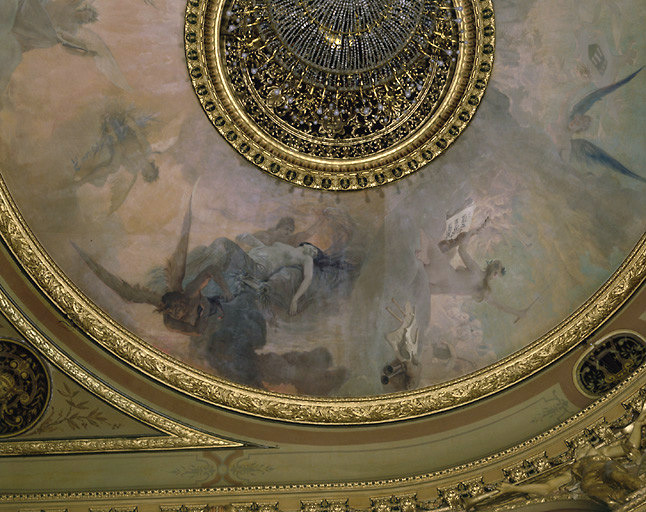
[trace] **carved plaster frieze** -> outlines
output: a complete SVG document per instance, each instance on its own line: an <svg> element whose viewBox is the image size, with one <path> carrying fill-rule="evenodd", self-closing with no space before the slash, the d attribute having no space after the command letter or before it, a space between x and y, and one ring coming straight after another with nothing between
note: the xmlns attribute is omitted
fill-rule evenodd
<svg viewBox="0 0 646 512"><path fill-rule="evenodd" d="M599 503L598 497L590 497L576 475L586 457L605 457L630 472L636 470L635 461L644 454L642 440L632 433L643 434L642 425L646 416L646 367L642 367L623 383L582 411L541 435L508 449L476 461L428 474L377 481L298 485L182 489L85 493L79 492L48 494L0 494L0 511L24 502L46 502L72 504L96 500L117 504L124 500L138 504L139 512L158 511L160 499L167 508L173 507L206 506L206 510L248 512L385 512L422 512L460 510L511 510L530 504L579 500L590 504ZM625 503L612 504L616 509L626 512L632 500L645 501L642 490L622 493ZM283 505L298 496L300 506ZM359 506L356 501L368 503Z"/></svg>

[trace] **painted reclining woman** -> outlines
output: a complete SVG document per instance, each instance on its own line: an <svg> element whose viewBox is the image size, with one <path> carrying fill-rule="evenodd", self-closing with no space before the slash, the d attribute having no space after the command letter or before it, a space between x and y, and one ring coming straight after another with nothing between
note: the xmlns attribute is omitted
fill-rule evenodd
<svg viewBox="0 0 646 512"><path fill-rule="evenodd" d="M212 298L208 310L220 303L230 301L241 292L243 286L248 286L261 293L266 291L266 283L274 274L287 267L298 269L303 276L289 301L289 315L295 315L298 310L298 301L309 288L312 282L314 273L314 261L322 251L307 242L296 247L278 242L271 245L264 245L251 235L241 235L240 239L253 247L247 252L243 251L239 245L226 238L219 238L206 247L198 247L189 253L187 263L187 282L183 292L168 292L162 296L162 305L159 309L164 315L165 325L170 329L191 334L204 331L207 317L205 297Z"/></svg>

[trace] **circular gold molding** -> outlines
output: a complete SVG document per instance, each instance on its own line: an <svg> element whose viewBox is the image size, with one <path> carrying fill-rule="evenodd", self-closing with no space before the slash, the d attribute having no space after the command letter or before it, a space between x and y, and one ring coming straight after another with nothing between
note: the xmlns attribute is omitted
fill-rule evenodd
<svg viewBox="0 0 646 512"><path fill-rule="evenodd" d="M584 341L617 311L640 287L646 279L646 234L616 272L594 295L569 317L543 336L523 349L481 370L457 379L424 389L374 397L352 398L327 398L305 397L268 392L235 384L198 370L171 357L142 340L109 317L69 280L44 250L19 212L3 180L0 177L0 235L23 269L60 311L84 331L87 336L121 360L161 383L210 404L259 417L309 424L325 424L346 425L390 422L414 418L459 407L499 392L535 374Z"/></svg>
<svg viewBox="0 0 646 512"><path fill-rule="evenodd" d="M246 0L188 0L185 21L185 48L190 78L203 109L219 132L235 150L263 171L294 184L319 190L357 190L383 185L410 175L443 153L468 125L481 101L492 70L495 38L492 0L426 0L415 4L421 11L411 18L412 33L385 56L366 43L360 58L351 51L363 43L368 30L376 31L387 15L394 27L399 20L387 0L373 0L382 10L379 21L360 23L355 12L351 18L354 32L337 32L326 26L307 11L306 3L295 1L291 7L303 8L302 16L313 19L299 24L272 12L280 2L250 2ZM297 43L305 34L302 23L318 24L312 32L326 52L339 51L336 67L328 68L331 61ZM371 44L380 42L375 36Z"/></svg>
<svg viewBox="0 0 646 512"><path fill-rule="evenodd" d="M606 394L643 365L646 358L646 340L637 332L623 329L606 334L603 338L595 341L578 360L573 368L573 380L577 388L583 395L596 399Z"/></svg>

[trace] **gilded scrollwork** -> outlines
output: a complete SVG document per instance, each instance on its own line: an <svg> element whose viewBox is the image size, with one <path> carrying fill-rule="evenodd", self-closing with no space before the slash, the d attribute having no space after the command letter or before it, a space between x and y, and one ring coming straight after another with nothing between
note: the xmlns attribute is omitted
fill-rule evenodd
<svg viewBox="0 0 646 512"><path fill-rule="evenodd" d="M603 455L621 464L631 465L632 472L643 454L633 449L639 445L635 440L644 418L646 368L642 367L625 382L584 410L550 430L531 440L483 459L430 474L379 481L279 486L227 487L200 489L165 489L138 491L38 494L0 494L0 506L39 501L55 500L70 503L86 503L92 500L103 503L149 503L158 508L145 508L145 512L159 509L163 512L223 512L235 510L242 512L272 512L298 510L298 507L280 507L281 495L293 500L294 495L302 494L300 512L446 512L450 510L513 510L535 503L556 502L589 499L572 477L572 468L577 459L581 462L587 456ZM629 502L612 508L616 512L626 512L646 502L645 491L640 490L623 497ZM350 504L357 493L364 497L372 496L367 505L359 507ZM572 489L557 484L566 478L574 483ZM246 503L236 502L236 496L250 496ZM540 485L526 488L521 493L519 485ZM498 480L490 478L497 470L501 476ZM563 446L562 451L555 451L554 446ZM551 454L546 453L545 446L551 447ZM420 498L417 493L424 493L425 498ZM617 407L625 412L617 414Z"/></svg>
<svg viewBox="0 0 646 512"><path fill-rule="evenodd" d="M540 454L522 461L512 466L503 469L503 473L509 482L518 482L526 479L543 472L550 468L552 461L548 458L547 454L544 452Z"/></svg>
<svg viewBox="0 0 646 512"><path fill-rule="evenodd" d="M30 430L40 419L48 405L51 385L49 376L44 364L40 359L26 344L7 339L0 339L0 438L12 437Z"/></svg>
<svg viewBox="0 0 646 512"><path fill-rule="evenodd" d="M270 502L266 502L262 503L257 502L237 503L232 503L230 507L231 507L232 512L279 512L279 503L275 501Z"/></svg>
<svg viewBox="0 0 646 512"><path fill-rule="evenodd" d="M243 443L228 440L197 430L172 420L145 407L121 394L89 374L72 360L61 352L41 333L30 323L0 287L0 307L8 319L44 356L50 362L61 368L75 381L125 414L161 432L159 436L134 438L126 437L57 440L7 440L0 443L0 456L32 455L92 452L150 450L158 450L184 448L221 448L242 447ZM37 420L43 415L41 410ZM29 426L38 424L32 421Z"/></svg>
<svg viewBox="0 0 646 512"><path fill-rule="evenodd" d="M638 334L631 332L618 332L608 336L602 340L598 340L580 360L575 370L576 382L585 394L594 397L599 397L616 385L624 378L631 373L646 360L646 343Z"/></svg>
<svg viewBox="0 0 646 512"><path fill-rule="evenodd" d="M292 184L324 190L356 190L379 186L402 178L420 169L448 148L469 123L479 105L492 70L495 39L493 6L489 0L406 0L400 6L386 0L373 0L366 9L357 10L352 2L320 5L288 0L261 2L214 0L192 0L187 3L185 30L186 56L190 78L198 98L208 118L230 145L257 167Z"/></svg>
<svg viewBox="0 0 646 512"><path fill-rule="evenodd" d="M220 512L217 507L206 504L199 504L195 505L174 505L168 506L160 505L159 512Z"/></svg>
<svg viewBox="0 0 646 512"><path fill-rule="evenodd" d="M122 327L95 306L62 272L45 252L25 223L17 209L4 182L0 180L0 233L6 244L28 274L66 317L80 327L88 336L114 355L148 375L175 389L211 404L261 417L279 419L299 423L330 424L353 424L386 422L417 417L461 406L500 391L536 373L592 335L598 327L623 305L646 279L646 236L644 236L615 273L593 296L568 318L532 344L495 364L464 377L424 389L376 397L352 399L332 398L305 398L257 390L231 383L190 367L156 349ZM20 331L31 342L41 336L26 322ZM49 358L55 355L50 345L43 343L37 347ZM8 300L0 301L0 306L5 312L12 307Z"/></svg>
<svg viewBox="0 0 646 512"><path fill-rule="evenodd" d="M629 501L635 493L646 485L646 475L642 474L641 464L643 457L643 428L646 423L646 404L642 398L639 409L630 408L625 415L610 423L603 418L588 427L567 442L569 450L553 458L541 456L533 460L526 460L509 469L503 470L507 479L494 485L494 490L462 497L461 504L466 510L491 509L522 496L546 500L574 496L582 496L615 509Z"/></svg>
<svg viewBox="0 0 646 512"><path fill-rule="evenodd" d="M349 512L349 507L348 500L337 500L332 499L328 500L307 500L301 501L301 512Z"/></svg>

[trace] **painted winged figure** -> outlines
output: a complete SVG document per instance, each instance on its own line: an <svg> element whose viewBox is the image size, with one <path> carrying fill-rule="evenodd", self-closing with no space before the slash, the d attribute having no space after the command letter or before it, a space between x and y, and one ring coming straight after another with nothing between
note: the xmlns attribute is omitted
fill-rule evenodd
<svg viewBox="0 0 646 512"><path fill-rule="evenodd" d="M217 238L208 246L198 246L188 252L191 212L190 206L183 222L181 237L166 269L153 269L148 285L131 285L101 266L82 250L75 246L80 255L97 277L121 296L125 301L151 304L162 314L167 328L184 334L195 335L204 333L211 317L222 310L222 305L241 295L253 295L255 303L265 302L269 306L286 311L291 315L296 315L334 288L342 286L354 272L354 266L340 259L332 259L311 243L303 243L295 247L279 242L267 246L249 234L238 237L253 246L246 252L236 243L226 238ZM306 294L315 286L314 295Z"/></svg>
<svg viewBox="0 0 646 512"><path fill-rule="evenodd" d="M568 115L567 122L567 128L570 138L570 156L587 165L592 164L600 165L608 169L641 182L646 182L646 178L632 171L618 160L596 144L589 140L578 135L590 128L593 119L587 113L592 107L607 96L633 80L643 70L644 66L618 81L589 93L573 106Z"/></svg>
<svg viewBox="0 0 646 512"><path fill-rule="evenodd" d="M191 222L191 209L190 204L183 221L180 238L175 250L169 259L165 272L165 285L162 291L138 284L132 285L112 273L96 262L84 251L73 244L82 258L99 279L116 292L125 301L136 303L147 303L153 305L163 316L164 324L168 329L189 335L197 335L203 333L206 329L210 318L215 315L221 317L223 311L220 301L220 297L206 296L202 292L206 285L212 280L220 284L222 288L228 289L224 283L221 272L211 266L204 268L187 282L186 278L187 255ZM225 295L222 299L229 300L231 296Z"/></svg>
<svg viewBox="0 0 646 512"><path fill-rule="evenodd" d="M266 286L278 287L280 281L289 281L288 290L279 306L293 314L298 314L299 300L310 286L316 272L342 271L332 262L327 261L320 251L309 243L296 247L278 243L268 246L261 244L249 251L250 255L234 242L225 238L218 238L208 246L198 246L188 252L191 223L191 209L190 204L182 225L180 239L165 268L152 270L148 285L131 284L107 270L81 249L74 245L80 256L99 279L127 302L150 304L163 315L163 322L168 329L191 337L191 344L222 377L247 385L261 387L286 385L293 386L298 392L325 395L342 384L346 377L346 368L334 366L332 357L327 349L320 347L306 351L291 351L284 353L256 352L266 344L266 320L259 306ZM273 302L283 295L280 290L270 295Z"/></svg>
<svg viewBox="0 0 646 512"><path fill-rule="evenodd" d="M108 47L98 34L87 27L98 20L98 12L90 0L1 0L0 5L0 96L4 93L14 71L20 63L24 53L37 48L49 48L59 45L73 54L92 58L97 69L119 88L126 90L131 89Z"/></svg>
<svg viewBox="0 0 646 512"><path fill-rule="evenodd" d="M400 324L396 329L385 335L385 339L394 350L396 359L385 365L382 371L381 382L385 385L390 384L399 389L410 389L416 386L420 376L419 357L420 348L419 339L419 328L416 321L415 308L408 301L403 308L393 297L392 301L398 311L396 312L387 307L386 309Z"/></svg>
<svg viewBox="0 0 646 512"><path fill-rule="evenodd" d="M114 109L104 115L99 139L92 149L77 161L73 161L75 169L74 181L78 186L88 183L102 187L110 178L110 202L109 213L116 211L124 202L140 175L147 184L156 181L159 175L159 170L153 158L154 152L144 130L153 116L136 115L132 110Z"/></svg>
<svg viewBox="0 0 646 512"><path fill-rule="evenodd" d="M473 258L467 250L470 240L490 223L488 218L477 228L471 228L474 206L467 203L467 206L458 212L447 216L445 232L445 238L437 244L433 244L424 231L420 231L420 249L415 252L416 257L423 266L427 276L431 295L468 296L476 302L485 302L514 317L514 323L522 319L538 299L538 296L527 307L520 309L508 305L498 300L493 293L491 282L499 276L504 276L506 271L500 260L487 261L484 269ZM461 264L456 269L450 261L457 255Z"/></svg>
<svg viewBox="0 0 646 512"><path fill-rule="evenodd" d="M385 309L401 323L400 327L384 336L395 352L399 360L403 362L409 362L414 365L418 365L419 343L419 330L415 316L415 308L408 301L403 308L393 298L393 302L399 311L399 315L388 308Z"/></svg>

